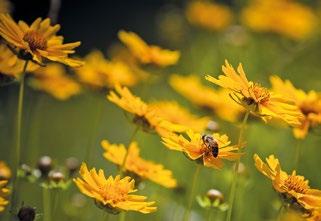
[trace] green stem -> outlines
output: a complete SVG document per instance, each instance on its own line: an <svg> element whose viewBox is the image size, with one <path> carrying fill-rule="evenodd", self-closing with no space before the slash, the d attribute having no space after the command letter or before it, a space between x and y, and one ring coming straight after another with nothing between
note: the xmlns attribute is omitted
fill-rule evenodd
<svg viewBox="0 0 321 221"><path fill-rule="evenodd" d="M102 221L109 221L109 213L105 212L104 211Z"/></svg>
<svg viewBox="0 0 321 221"><path fill-rule="evenodd" d="M229 206L226 217L226 221L230 221L231 219L233 207L235 197L236 193L236 189L238 177L238 170L240 162L240 159L238 159L235 164L234 171L234 173L231 188L229 194ZM249 115L249 111L247 111L244 116L241 126L239 134L238 143L238 145L241 145L243 140L243 135L246 125Z"/></svg>
<svg viewBox="0 0 321 221"><path fill-rule="evenodd" d="M99 124L102 117L103 109L103 103L98 98L98 104L96 108L95 118L94 120L91 137L89 140L89 142L86 149L85 161L88 163L90 163L92 159L92 155L97 139L96 139L99 132Z"/></svg>
<svg viewBox="0 0 321 221"><path fill-rule="evenodd" d="M24 92L25 80L25 73L27 69L28 61L27 59L24 64L21 76L19 88L18 103L17 111L16 132L16 142L14 156L15 157L14 162L12 182L13 183L12 188L11 209L11 211L15 211L16 207L15 209L18 199L18 187L18 182L17 171L20 164L20 160L21 142L22 121Z"/></svg>
<svg viewBox="0 0 321 221"><path fill-rule="evenodd" d="M44 187L42 188L43 192L43 221L51 221L51 202L50 189L44 188Z"/></svg>
<svg viewBox="0 0 321 221"><path fill-rule="evenodd" d="M207 217L207 221L211 221L212 219L213 213L215 213L215 209L214 212L212 208L209 208L208 210Z"/></svg>
<svg viewBox="0 0 321 221"><path fill-rule="evenodd" d="M126 217L126 212L121 212L119 215L119 221L125 221Z"/></svg>
<svg viewBox="0 0 321 221"><path fill-rule="evenodd" d="M190 189L190 194L188 202L188 206L186 210L185 211L183 219L184 221L188 221L190 217L191 210L194 197L196 185L196 182L198 178L200 172L201 166L201 164L197 164L193 177L191 191Z"/></svg>
<svg viewBox="0 0 321 221"><path fill-rule="evenodd" d="M129 149L128 149L130 145L135 137L139 129L139 125L138 127L137 125L131 136L129 140L126 153L122 163L120 167L119 168L119 174L122 175L123 175L124 167L125 167L129 152Z"/></svg>
<svg viewBox="0 0 321 221"><path fill-rule="evenodd" d="M277 219L275 220L280 221L283 215L284 209L285 209L285 205L283 204L282 204L279 209L278 211L277 218Z"/></svg>
<svg viewBox="0 0 321 221"><path fill-rule="evenodd" d="M301 151L301 147L300 149L301 145L301 141L299 140L298 139L296 145L295 149L295 153L294 166L295 169L298 169L300 157Z"/></svg>

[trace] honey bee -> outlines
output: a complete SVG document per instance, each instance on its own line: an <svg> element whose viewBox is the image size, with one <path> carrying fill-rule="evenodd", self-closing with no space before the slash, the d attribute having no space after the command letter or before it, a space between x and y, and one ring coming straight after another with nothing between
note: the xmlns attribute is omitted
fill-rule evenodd
<svg viewBox="0 0 321 221"><path fill-rule="evenodd" d="M219 152L219 147L217 142L215 138L214 138L210 135L202 135L202 139L205 146L209 149L215 159L218 156Z"/></svg>

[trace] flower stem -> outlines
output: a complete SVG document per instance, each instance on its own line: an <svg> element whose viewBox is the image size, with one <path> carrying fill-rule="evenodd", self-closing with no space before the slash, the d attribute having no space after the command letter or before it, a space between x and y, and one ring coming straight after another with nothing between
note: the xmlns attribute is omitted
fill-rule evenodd
<svg viewBox="0 0 321 221"><path fill-rule="evenodd" d="M233 179L232 181L231 188L229 194L229 206L226 217L226 221L230 221L231 219L233 207L235 197L236 193L236 189L238 177L238 170L240 162L240 159L238 159L235 164L234 171ZM246 125L249 115L249 111L247 111L244 116L241 126L239 134L238 143L240 146L243 140L243 135Z"/></svg>
<svg viewBox="0 0 321 221"><path fill-rule="evenodd" d="M213 213L215 213L215 209L214 212L212 208L209 208L207 214L207 219L205 220L210 221L211 221L213 216Z"/></svg>
<svg viewBox="0 0 321 221"><path fill-rule="evenodd" d="M126 212L121 212L119 215L119 221L125 221L126 217Z"/></svg>
<svg viewBox="0 0 321 221"><path fill-rule="evenodd" d="M282 204L279 209L278 211L277 218L277 219L275 220L280 221L282 217L284 212L285 206L286 205Z"/></svg>
<svg viewBox="0 0 321 221"><path fill-rule="evenodd" d="M51 221L51 202L50 189L44 188L44 187L42 188L43 192L43 221Z"/></svg>
<svg viewBox="0 0 321 221"><path fill-rule="evenodd" d="M188 221L190 217L191 210L194 197L195 190L196 186L196 182L198 178L201 167L201 164L197 164L195 171L193 176L192 185L190 192L188 203L188 206L186 210L185 211L183 219L184 221Z"/></svg>
<svg viewBox="0 0 321 221"><path fill-rule="evenodd" d="M301 151L301 147L300 149L301 145L301 141L299 140L297 140L295 152L294 167L296 169L298 169L300 157Z"/></svg>
<svg viewBox="0 0 321 221"><path fill-rule="evenodd" d="M120 167L119 168L119 174L122 175L123 175L123 171L126 164L127 158L128 158L129 150L129 148L128 150L130 144L131 144L137 133L139 129L139 125L138 127L137 125L131 136L129 140L126 153L122 163Z"/></svg>
<svg viewBox="0 0 321 221"><path fill-rule="evenodd" d="M101 120L103 111L103 104L98 98L98 104L97 102L95 117L92 129L92 133L90 138L86 149L85 162L90 163L92 159L92 155L97 139L97 137L99 133L99 124ZM96 103L95 101L94 103Z"/></svg>
<svg viewBox="0 0 321 221"><path fill-rule="evenodd" d="M17 203L18 200L17 193L18 182L17 171L20 164L20 160L21 142L22 121L24 92L25 80L25 73L27 69L28 61L27 59L24 64L20 80L17 111L16 124L16 142L14 156L14 163L13 172L14 170L12 181L13 184L12 187L11 210L11 211L15 211L15 207Z"/></svg>

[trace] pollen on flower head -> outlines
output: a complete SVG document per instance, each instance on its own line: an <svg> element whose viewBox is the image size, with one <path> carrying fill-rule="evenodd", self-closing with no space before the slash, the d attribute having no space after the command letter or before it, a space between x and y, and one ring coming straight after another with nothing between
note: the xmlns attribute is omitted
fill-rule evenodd
<svg viewBox="0 0 321 221"><path fill-rule="evenodd" d="M30 31L24 34L23 40L27 42L28 43L30 48L32 51L36 51L38 49L43 50L47 48L47 40L39 33L35 31Z"/></svg>

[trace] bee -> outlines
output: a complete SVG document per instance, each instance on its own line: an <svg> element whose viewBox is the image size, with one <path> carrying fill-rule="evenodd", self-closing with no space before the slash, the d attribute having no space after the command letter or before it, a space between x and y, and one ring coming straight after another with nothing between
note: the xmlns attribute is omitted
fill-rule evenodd
<svg viewBox="0 0 321 221"><path fill-rule="evenodd" d="M215 139L210 135L202 135L202 138L203 142L205 145L211 152L214 158L216 158L218 156L219 152L219 147L217 142L216 139Z"/></svg>

